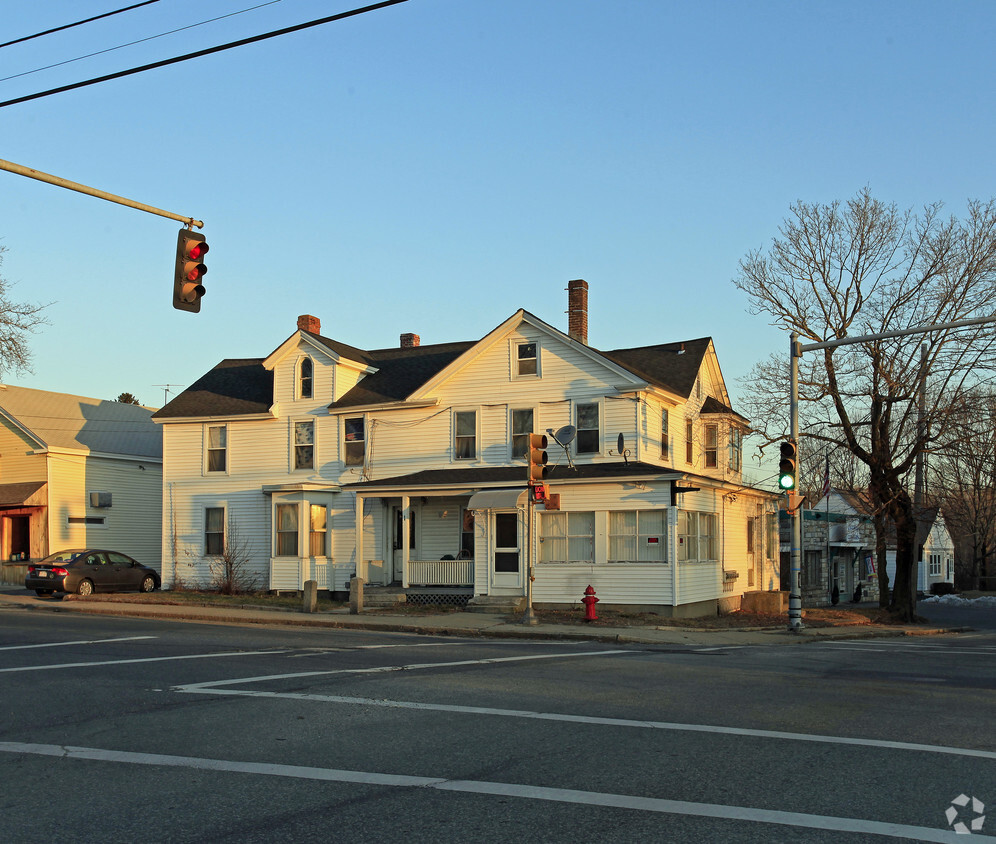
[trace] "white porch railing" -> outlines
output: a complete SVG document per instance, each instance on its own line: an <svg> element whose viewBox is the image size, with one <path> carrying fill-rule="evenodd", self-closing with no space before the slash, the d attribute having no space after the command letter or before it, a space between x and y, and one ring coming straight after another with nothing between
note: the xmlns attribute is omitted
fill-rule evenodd
<svg viewBox="0 0 996 844"><path fill-rule="evenodd" d="M473 560L434 560L430 561L416 560L409 560L407 581L410 586L473 586Z"/></svg>

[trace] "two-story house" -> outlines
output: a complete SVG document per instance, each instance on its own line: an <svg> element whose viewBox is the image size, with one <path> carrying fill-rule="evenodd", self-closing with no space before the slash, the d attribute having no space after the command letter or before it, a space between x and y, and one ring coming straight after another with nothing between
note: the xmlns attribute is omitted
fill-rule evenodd
<svg viewBox="0 0 996 844"><path fill-rule="evenodd" d="M591 583L602 602L692 616L738 605L743 591L778 589L777 505L774 496L743 484L744 419L732 409L711 338L601 352L587 343L587 284L579 279L569 285L569 331L563 332L521 309L479 340L423 345L416 334L403 334L397 348L366 350L322 336L319 319L302 315L296 331L265 358L224 360L154 415L164 435L163 582L204 582L233 530L250 551L251 567L271 590L297 590L311 578L332 592L345 592L351 577L413 589L458 589L471 596L523 596L531 563L535 604L576 604ZM548 434L550 503L531 505L526 485L526 449L530 432Z"/></svg>

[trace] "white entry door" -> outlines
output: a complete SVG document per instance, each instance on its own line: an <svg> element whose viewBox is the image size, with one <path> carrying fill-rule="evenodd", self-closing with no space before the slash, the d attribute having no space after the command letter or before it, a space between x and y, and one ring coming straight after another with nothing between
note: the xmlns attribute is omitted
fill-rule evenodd
<svg viewBox="0 0 996 844"><path fill-rule="evenodd" d="M393 514L392 523L392 580L396 582L402 582L404 577L403 562L404 511L402 507L392 507ZM414 555L416 548L416 522L414 508L411 508L409 524L409 545L410 553Z"/></svg>
<svg viewBox="0 0 996 844"><path fill-rule="evenodd" d="M495 512L494 517L494 540L492 544L492 554L491 563L493 587L498 590L511 589L521 589L523 583L522 574L524 566L519 515L518 510L509 512Z"/></svg>

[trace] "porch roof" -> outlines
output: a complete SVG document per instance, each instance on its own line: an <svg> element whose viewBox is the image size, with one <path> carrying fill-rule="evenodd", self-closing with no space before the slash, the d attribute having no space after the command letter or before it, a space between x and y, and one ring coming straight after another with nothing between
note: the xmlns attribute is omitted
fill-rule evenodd
<svg viewBox="0 0 996 844"><path fill-rule="evenodd" d="M412 491L450 490L461 489L469 491L484 487L519 485L524 490L526 486L526 467L524 463L519 466L462 468L427 470L405 475L343 485L359 493L383 491L399 492L405 489ZM551 466L546 482L554 486L576 482L646 480L672 481L690 477L687 473L677 472L658 466L633 461L593 464L579 464L573 469L565 465Z"/></svg>
<svg viewBox="0 0 996 844"><path fill-rule="evenodd" d="M0 484L0 507L6 508L28 506L43 506L46 502L44 496L35 495L47 485L45 481Z"/></svg>

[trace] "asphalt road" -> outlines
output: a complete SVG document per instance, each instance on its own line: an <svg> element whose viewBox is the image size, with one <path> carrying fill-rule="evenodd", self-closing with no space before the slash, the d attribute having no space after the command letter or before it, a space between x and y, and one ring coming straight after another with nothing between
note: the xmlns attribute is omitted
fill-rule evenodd
<svg viewBox="0 0 996 844"><path fill-rule="evenodd" d="M246 628L29 612L16 608L0 610L0 815L4 842L257 842L289 841L412 842L596 842L996 841L996 817L967 839L951 826L980 820L973 799L996 808L996 635L986 632L936 637L743 647L677 647L435 638L356 631ZM946 813L962 794L968 802L949 823Z"/></svg>

